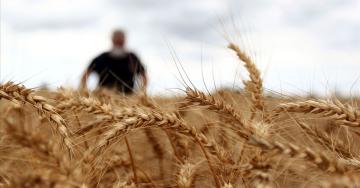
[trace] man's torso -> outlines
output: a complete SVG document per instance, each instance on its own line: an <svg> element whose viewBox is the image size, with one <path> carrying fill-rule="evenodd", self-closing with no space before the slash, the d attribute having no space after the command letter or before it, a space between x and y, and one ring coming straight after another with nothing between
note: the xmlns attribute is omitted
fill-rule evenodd
<svg viewBox="0 0 360 188"><path fill-rule="evenodd" d="M131 92L134 86L134 82L135 76L139 69L139 66L142 66L138 59L134 54L130 53L126 53L120 56L115 56L108 52L106 52L94 59L90 66L90 69L95 72L99 75L99 85L107 87L115 87L125 92Z"/></svg>

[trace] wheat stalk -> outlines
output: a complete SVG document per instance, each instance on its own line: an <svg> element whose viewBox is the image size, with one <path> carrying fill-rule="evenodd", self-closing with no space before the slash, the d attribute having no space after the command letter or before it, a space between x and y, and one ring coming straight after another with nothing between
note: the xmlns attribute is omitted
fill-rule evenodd
<svg viewBox="0 0 360 188"><path fill-rule="evenodd" d="M134 158L132 152L130 145L126 136L125 136L124 140L125 140L126 145L129 155L129 156L131 163L133 173L134 181L135 185L138 185L138 181L137 170L136 170Z"/></svg>
<svg viewBox="0 0 360 188"><path fill-rule="evenodd" d="M144 130L144 131L149 142L152 146L152 149L155 154L157 157L159 161L160 175L162 177L164 177L164 169L163 165L164 153L159 142L157 138L152 131L153 130L147 129Z"/></svg>

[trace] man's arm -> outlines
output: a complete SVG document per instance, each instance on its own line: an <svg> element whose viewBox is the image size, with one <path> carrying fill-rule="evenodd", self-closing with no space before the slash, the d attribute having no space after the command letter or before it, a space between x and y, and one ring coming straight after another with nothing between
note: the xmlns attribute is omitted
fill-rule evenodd
<svg viewBox="0 0 360 188"><path fill-rule="evenodd" d="M138 57L133 53L129 54L131 55L131 58L134 62L135 60L136 66L136 74L139 75L141 82L139 86L139 89L145 91L146 91L147 86L148 82L148 80L146 70L144 66Z"/></svg>
<svg viewBox="0 0 360 188"><path fill-rule="evenodd" d="M145 70L141 72L140 71L140 75L142 83L141 88L142 90L146 90L148 82L147 74L146 74Z"/></svg>
<svg viewBox="0 0 360 188"><path fill-rule="evenodd" d="M81 78L80 85L80 89L87 89L87 81L89 77L89 76L92 72L96 72L102 67L100 67L102 59L102 57L105 55L103 54L100 55L91 61L90 65L87 67L83 74Z"/></svg>
<svg viewBox="0 0 360 188"><path fill-rule="evenodd" d="M91 73L88 67L84 72L81 78L80 87L81 90L86 90L87 88L87 81L90 73Z"/></svg>

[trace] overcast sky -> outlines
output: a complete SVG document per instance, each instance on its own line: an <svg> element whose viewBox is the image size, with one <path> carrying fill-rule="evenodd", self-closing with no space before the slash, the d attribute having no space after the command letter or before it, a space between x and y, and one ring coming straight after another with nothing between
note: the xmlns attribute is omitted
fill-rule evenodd
<svg viewBox="0 0 360 188"><path fill-rule="evenodd" d="M179 1L165 0L46 0L1 0L1 54L0 81L12 80L21 82L30 87L36 87L45 84L55 88L61 85L77 86L82 72L92 59L100 53L110 48L109 36L113 28L123 28L128 33L128 48L138 54L148 69L150 80L149 92L154 93L167 91L174 92L173 88L183 88L175 62L181 62L191 81L200 89L204 89L203 78L208 88L231 86L242 87L240 78L248 78L246 73L234 54L226 48L229 39L236 42L251 55L262 71L267 89L283 93L307 94L312 92L328 94L336 90L346 94L360 94L360 88L360 4L360 0L299 0L295 1L283 0L255 0L251 1L239 0L183 0Z"/></svg>

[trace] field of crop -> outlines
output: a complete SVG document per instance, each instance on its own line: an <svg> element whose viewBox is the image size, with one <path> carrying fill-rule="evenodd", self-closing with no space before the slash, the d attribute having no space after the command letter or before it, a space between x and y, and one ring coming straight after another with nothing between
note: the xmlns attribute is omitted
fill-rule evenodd
<svg viewBox="0 0 360 188"><path fill-rule="evenodd" d="M126 96L105 89L92 92L60 88L56 91L28 89L19 84L8 82L0 85L0 135L0 187L61 187L70 188L115 187L177 187L181 188L200 187L215 187L219 188L248 187L266 188L277 187L360 187L360 148L357 144L360 140L360 100L356 98L340 98L322 99L309 97L305 98L264 94L263 84L260 72L250 58L236 44L230 44L229 48L234 51L250 75L244 82L245 88L240 91L225 89L219 90L210 94L191 87L185 88L182 96L172 97L152 97L142 94Z"/></svg>

